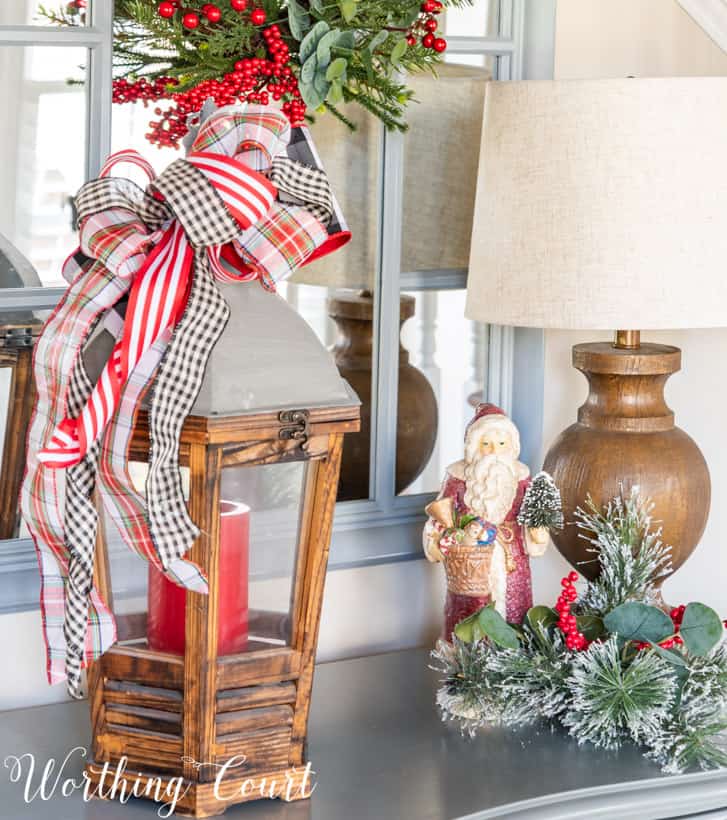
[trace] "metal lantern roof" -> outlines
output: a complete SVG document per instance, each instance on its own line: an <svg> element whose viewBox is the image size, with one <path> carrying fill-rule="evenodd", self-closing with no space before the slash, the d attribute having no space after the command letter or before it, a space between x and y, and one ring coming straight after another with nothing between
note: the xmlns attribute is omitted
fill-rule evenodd
<svg viewBox="0 0 727 820"><path fill-rule="evenodd" d="M359 404L358 399L339 373L332 356L307 323L283 298L263 288L258 281L218 285L230 308L231 314L227 327L211 353L200 393L191 414L201 416L233 415L289 408L339 407Z"/></svg>
<svg viewBox="0 0 727 820"><path fill-rule="evenodd" d="M42 283L32 263L4 236L0 233L0 288L40 287ZM19 309L15 311L2 313L2 324L5 325L33 323L35 321L31 311Z"/></svg>
<svg viewBox="0 0 727 820"><path fill-rule="evenodd" d="M280 296L263 288L257 280L250 282L218 285L230 308L230 320L209 358L202 387L190 415L213 418L288 409L309 409L360 405L358 397L340 375L333 358L304 319ZM92 382L97 380L114 345L113 336L102 330L84 351L84 362ZM146 400L141 406L148 407Z"/></svg>

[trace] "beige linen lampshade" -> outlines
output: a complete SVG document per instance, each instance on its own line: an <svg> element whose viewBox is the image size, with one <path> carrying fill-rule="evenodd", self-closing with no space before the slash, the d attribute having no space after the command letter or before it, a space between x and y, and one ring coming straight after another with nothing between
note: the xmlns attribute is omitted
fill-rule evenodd
<svg viewBox="0 0 727 820"><path fill-rule="evenodd" d="M404 179L404 209L402 231L402 272L465 268L468 262L485 86L492 75L484 68L462 65L445 64L438 68L438 77L423 73L407 77L407 84L413 89L416 101L410 104L407 111L408 132L405 136ZM343 111L358 127L354 133L329 114L320 115L311 129L315 143L352 233L352 241L331 259L322 259L300 269L295 275L294 282L340 288L373 289L378 248L380 123L357 106L349 105Z"/></svg>
<svg viewBox="0 0 727 820"><path fill-rule="evenodd" d="M727 77L488 83L470 260L466 316L483 322L549 328L598 329L634 328L647 329L727 326Z"/></svg>

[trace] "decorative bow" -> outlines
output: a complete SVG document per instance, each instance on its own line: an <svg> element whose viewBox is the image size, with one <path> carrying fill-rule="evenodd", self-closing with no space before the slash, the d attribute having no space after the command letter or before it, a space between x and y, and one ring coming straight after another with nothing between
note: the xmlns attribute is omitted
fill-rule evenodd
<svg viewBox="0 0 727 820"><path fill-rule="evenodd" d="M64 265L64 276L71 282L65 297L50 317L36 346L34 365L38 399L28 438L27 471L22 494L22 511L38 550L42 579L42 606L50 682L67 677L71 694L80 694L80 671L87 662L100 656L116 638L114 618L93 586L93 568L98 515L93 497L95 490L127 546L186 588L206 592L206 580L199 568L183 557L199 533L186 508L178 466L179 434L201 386L207 358L229 319L229 311L214 280L246 282L256 278L269 289L300 265L343 244L348 238L323 170L290 159L289 150L294 142L299 156L309 137L300 131L292 141L288 120L276 111L255 106L219 110L202 125L186 160L176 160L158 178L140 155L127 151L109 158L100 178L86 184L76 198L81 244ZM127 453L139 400L153 380L149 417L151 447L145 499L134 490L128 470ZM117 337L111 354L95 384L88 377L81 354L99 325ZM107 176L119 161L131 161L144 168L152 181L145 192L127 180ZM55 476L65 475L65 505Z"/></svg>

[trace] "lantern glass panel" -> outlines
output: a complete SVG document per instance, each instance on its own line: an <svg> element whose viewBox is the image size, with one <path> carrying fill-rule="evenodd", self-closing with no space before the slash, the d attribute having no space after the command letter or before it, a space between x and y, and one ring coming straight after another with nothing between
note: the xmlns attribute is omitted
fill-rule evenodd
<svg viewBox="0 0 727 820"><path fill-rule="evenodd" d="M220 541L218 609L218 656L224 656L291 644L291 605L297 564L300 516L307 466L304 461L225 468L222 472L219 533ZM119 644L145 646L156 651L182 655L185 649L185 607L187 592L123 545L112 522L106 521L106 541L111 583L112 608L117 621ZM131 461L130 472L137 490L143 490L148 465ZM182 481L186 495L189 490L189 469L182 466Z"/></svg>
<svg viewBox="0 0 727 820"><path fill-rule="evenodd" d="M298 554L299 531L307 468L303 461L263 465L230 467L223 470L221 488L220 547L220 566L219 655L228 654L224 649L243 651L289 645L291 638L291 609ZM247 615L247 630L242 629Z"/></svg>

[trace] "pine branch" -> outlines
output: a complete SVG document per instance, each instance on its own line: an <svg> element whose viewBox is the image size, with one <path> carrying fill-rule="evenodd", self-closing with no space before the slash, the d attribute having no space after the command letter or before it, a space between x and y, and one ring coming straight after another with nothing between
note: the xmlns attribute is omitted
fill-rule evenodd
<svg viewBox="0 0 727 820"><path fill-rule="evenodd" d="M645 737L658 732L670 716L675 705L676 683L673 666L653 652L639 653L630 664L623 666L616 636L603 643L595 642L586 651L576 654L569 683L572 694L572 705L563 718L563 723L580 744L587 741L599 747L609 749L618 748L627 738L640 743Z"/></svg>
<svg viewBox="0 0 727 820"><path fill-rule="evenodd" d="M582 532L580 536L592 544L588 551L595 555L600 567L600 573L595 580L589 582L578 604L581 612L602 616L619 605L628 601L654 602L656 595L656 582L670 571L671 563L671 549L660 541L661 528L652 529L651 513L653 509L651 502L642 500L636 487L627 497L623 492L608 505L605 511L598 510L591 497L587 499L586 510L579 508L574 515Z"/></svg>

